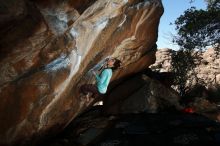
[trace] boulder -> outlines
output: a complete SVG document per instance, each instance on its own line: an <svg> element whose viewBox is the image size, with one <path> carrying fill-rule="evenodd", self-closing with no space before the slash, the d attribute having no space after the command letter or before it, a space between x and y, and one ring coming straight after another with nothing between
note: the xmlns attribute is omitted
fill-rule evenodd
<svg viewBox="0 0 220 146"><path fill-rule="evenodd" d="M123 68L114 73L112 80L118 80L140 71L147 67L155 61L155 45L157 38L159 20L163 12L163 7L160 0L81 0L50 0L46 1L42 0L9 0L0 2L1 7L0 26L0 122L0 145L6 145L23 143L27 143L32 140L41 138L46 135L56 134L69 124L78 114L85 110L88 106L83 98L80 98L79 87L83 84L95 80L88 75L89 70L95 65L108 56L118 57L123 63Z"/></svg>
<svg viewBox="0 0 220 146"><path fill-rule="evenodd" d="M112 114L119 114L136 113L140 113L144 112L149 113L156 113L163 110L174 107L178 110L182 110L182 106L179 103L180 98L178 94L173 90L169 88L168 88L158 81L150 78L148 76L142 75L144 76L138 76L131 79L125 82L124 82L116 87L114 89L110 94L109 96L105 97L104 102L104 109L105 113Z"/></svg>

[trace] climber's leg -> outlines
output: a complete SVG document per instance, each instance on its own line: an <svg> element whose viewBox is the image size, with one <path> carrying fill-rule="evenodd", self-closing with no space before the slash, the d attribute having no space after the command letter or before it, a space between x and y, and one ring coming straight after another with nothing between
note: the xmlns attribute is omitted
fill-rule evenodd
<svg viewBox="0 0 220 146"><path fill-rule="evenodd" d="M96 86L97 85L91 84L84 84L86 85L82 85L80 89L81 92L85 95L89 94L87 93L92 93L93 95L98 94L99 94L98 90Z"/></svg>

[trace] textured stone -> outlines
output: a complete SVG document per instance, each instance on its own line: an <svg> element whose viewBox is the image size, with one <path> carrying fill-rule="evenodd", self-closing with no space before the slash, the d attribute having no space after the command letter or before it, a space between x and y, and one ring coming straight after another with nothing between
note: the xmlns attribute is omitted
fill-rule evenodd
<svg viewBox="0 0 220 146"><path fill-rule="evenodd" d="M194 74L196 74L199 80L199 82L197 82L195 76L191 76L191 78L188 78L187 82L188 88L187 86L187 91L185 97L181 98L186 107L187 106L191 107L196 113L202 114L214 120L219 121L219 107L220 99L219 101L220 93L220 71L219 60L220 56L219 52L216 52L213 48L209 48L204 52L197 52L199 56L200 58L201 56L201 62L197 62L197 66L195 70ZM171 65L169 64L171 60L165 64L167 60L166 58L170 57L173 50L169 49L159 49L156 54L157 59L155 63L149 67L153 70L161 72L164 71L170 71ZM175 90L175 86L171 86L174 87Z"/></svg>
<svg viewBox="0 0 220 146"><path fill-rule="evenodd" d="M49 140L45 143L38 144L44 146L79 146L83 145L100 146L113 146L115 145L132 146L136 145L141 146L148 145L153 146L157 146L172 145L177 146L181 145L190 146L216 146L220 144L219 137L219 131L220 125L216 122L209 119L201 115L195 114L171 113L163 113L149 114L145 113L133 114L124 114L111 117L96 114L94 116L94 109L89 111L85 114L83 114L70 124L63 134Z"/></svg>
<svg viewBox="0 0 220 146"><path fill-rule="evenodd" d="M0 2L1 9L0 24L0 120L0 145L6 144L10 144L21 141L24 143L32 138L39 138L44 135L58 132L63 129L66 125L88 106L80 96L78 88L83 84L95 80L90 78L89 71L92 67L108 56L118 57L123 63L123 68L113 74L112 81L120 79L144 69L155 61L155 43L157 39L157 33L160 16L162 15L163 8L160 0L97 0L76 0L48 0L50 1L38 0L29 1L23 0L9 0Z"/></svg>
<svg viewBox="0 0 220 146"><path fill-rule="evenodd" d="M203 52L197 52L200 58L201 58L201 62L198 62L198 64L196 68L195 67L195 72L197 75L197 76L202 82L199 83L201 84L207 87L207 88L211 86L220 85L220 80L219 76L220 72L220 67L219 62L220 54L213 49L214 48L210 48ZM158 49L158 50L156 54L156 59L157 57L155 64L154 64L149 67L153 70L161 72L170 72L171 70L171 54L173 50L165 48L166 49ZM195 86L196 83L195 78L192 74L192 77L188 79L188 86Z"/></svg>
<svg viewBox="0 0 220 146"><path fill-rule="evenodd" d="M178 110L181 110L182 108L179 102L180 97L178 95L174 90L168 88L163 85L158 81L152 79L144 75L142 77L140 76L135 77L125 82L114 89L111 93L104 101L104 105L105 113L114 114L135 113L147 112L148 113L155 113L168 108L174 107Z"/></svg>

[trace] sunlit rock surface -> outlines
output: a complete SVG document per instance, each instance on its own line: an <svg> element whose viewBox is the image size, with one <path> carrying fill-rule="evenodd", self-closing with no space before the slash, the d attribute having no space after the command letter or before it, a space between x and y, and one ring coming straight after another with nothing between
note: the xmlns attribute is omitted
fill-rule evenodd
<svg viewBox="0 0 220 146"><path fill-rule="evenodd" d="M186 85L187 87L187 91L186 89L187 95L185 96L210 98L210 100L220 103L219 97L220 95L220 63L219 65L220 59L220 54L216 50L212 48L208 48L206 51L200 52L202 51L196 52L199 59L200 57L200 60L195 62L196 64L194 71L189 72L187 81ZM163 73L167 72L171 72L171 59L172 61L171 55L174 50L169 49L165 48L167 49L159 49L156 53L156 62L152 65L149 67L154 71Z"/></svg>
<svg viewBox="0 0 220 146"><path fill-rule="evenodd" d="M220 60L220 56L219 52L216 51L212 48L210 48L203 52L197 52L199 57L201 58L201 62L197 62L196 61L197 65L195 69L195 74L197 74L198 81L199 79L199 84L202 85L206 86L206 88L210 88L217 85L219 86L220 84L220 63L219 65ZM167 48L163 48L165 49L158 49L158 51L156 53L156 62L152 65L150 67L152 70L160 72L171 72L171 54L175 51ZM189 78L187 82L189 87L191 87L197 84L195 76L191 72L191 78Z"/></svg>
<svg viewBox="0 0 220 146"><path fill-rule="evenodd" d="M1 12L0 19L0 111L0 145L14 144L21 141L25 143L30 140L37 139L45 135L55 133L61 130L82 111L88 106L79 94L79 85L93 81L88 73L92 67L108 56L115 56L123 62L123 68L114 73L112 80L117 80L140 71L147 67L155 61L155 44L157 39L157 35L159 20L163 12L163 8L160 0L76 0L50 0L46 1L42 0L9 0L5 1L0 1Z"/></svg>

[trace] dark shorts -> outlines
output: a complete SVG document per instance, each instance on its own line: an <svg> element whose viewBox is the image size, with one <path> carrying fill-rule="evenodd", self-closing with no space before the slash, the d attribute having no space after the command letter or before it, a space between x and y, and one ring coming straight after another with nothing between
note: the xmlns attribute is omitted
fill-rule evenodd
<svg viewBox="0 0 220 146"><path fill-rule="evenodd" d="M86 85L82 85L80 89L83 94L85 95L89 93L89 92L93 94L100 94L96 85L92 84L84 84Z"/></svg>

